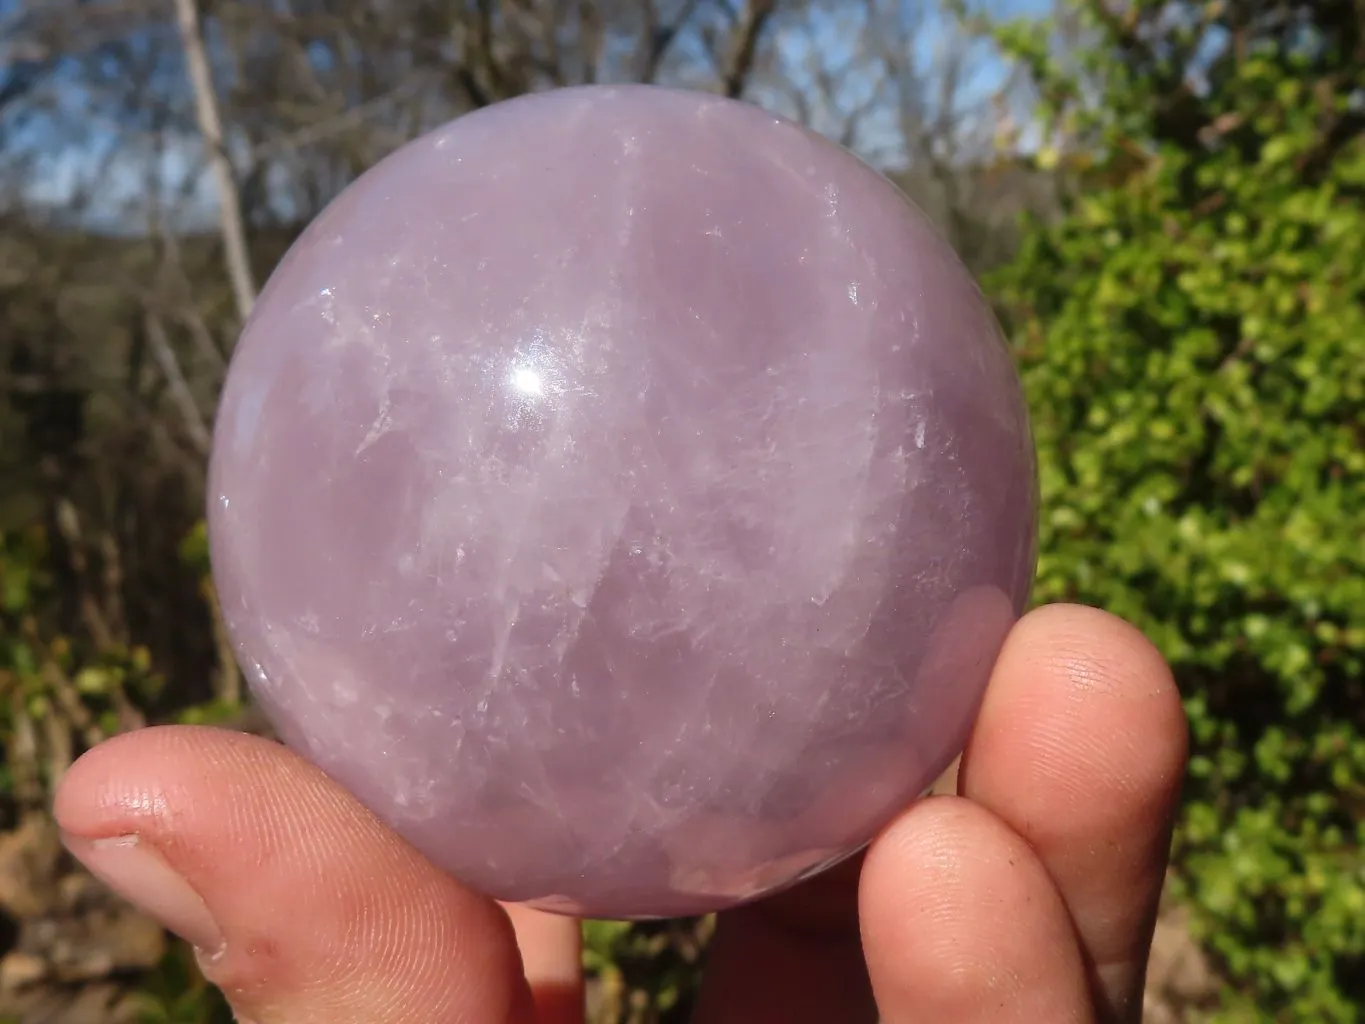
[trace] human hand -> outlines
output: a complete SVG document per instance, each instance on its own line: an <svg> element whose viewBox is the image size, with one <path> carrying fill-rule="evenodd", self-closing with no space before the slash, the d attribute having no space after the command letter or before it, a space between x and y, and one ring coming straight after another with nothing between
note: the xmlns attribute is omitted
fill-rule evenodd
<svg viewBox="0 0 1365 1024"><path fill-rule="evenodd" d="M1138 1021L1145 967L1188 745L1182 709L1168 669L1152 646L1124 622L1092 609L1056 605L1026 615L1005 644L961 768L958 797L926 798L908 809L859 857L791 891L720 915L696 1014L700 1024L852 1024L859 1021L1018 1024ZM578 922L481 899L438 871L316 769L276 743L221 730L169 726L127 734L97 747L72 766L57 794L56 815L71 851L117 890L197 946L206 976L224 990L242 1020L266 1024L568 1024L583 1019Z"/></svg>

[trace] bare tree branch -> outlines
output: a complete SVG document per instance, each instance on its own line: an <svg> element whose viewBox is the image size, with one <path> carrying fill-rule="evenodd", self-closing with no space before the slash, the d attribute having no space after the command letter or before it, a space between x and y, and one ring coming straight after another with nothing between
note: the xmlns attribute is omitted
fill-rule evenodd
<svg viewBox="0 0 1365 1024"><path fill-rule="evenodd" d="M196 0L174 0L181 43L194 96L196 117L215 181L219 210L219 219L229 276L240 320L244 321L254 305L256 289L246 238L246 229L233 170L226 148L218 101L202 33Z"/></svg>
<svg viewBox="0 0 1365 1024"><path fill-rule="evenodd" d="M204 416L200 411L173 350L169 337L159 316L150 310L145 315L144 322L146 333L154 356L167 381L172 400L180 411L187 434L194 445L202 454L207 455L211 445L211 436Z"/></svg>
<svg viewBox="0 0 1365 1024"><path fill-rule="evenodd" d="M660 23L656 0L641 0L643 19L643 52L646 58L638 72L639 80L646 83L656 82L664 60L677 36L693 17L698 5L697 0L686 0L672 24L665 25Z"/></svg>
<svg viewBox="0 0 1365 1024"><path fill-rule="evenodd" d="M774 10L774 0L748 0L738 23L723 78L723 93L730 98L739 98L744 92L749 74L752 69L758 42L764 27Z"/></svg>

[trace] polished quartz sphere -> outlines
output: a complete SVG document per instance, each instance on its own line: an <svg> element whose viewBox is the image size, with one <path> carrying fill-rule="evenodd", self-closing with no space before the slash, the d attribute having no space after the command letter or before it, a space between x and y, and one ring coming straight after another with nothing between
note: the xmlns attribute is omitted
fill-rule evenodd
<svg viewBox="0 0 1365 1024"><path fill-rule="evenodd" d="M306 230L268 281L234 355L216 424L209 497L211 551L223 614L255 696L285 742L317 764L442 868L486 895L589 916L642 917L709 912L780 889L857 851L961 751L1001 642L1026 601L1035 563L1035 462L1019 381L997 324L968 273L923 217L892 185L843 149L759 108L709 95L639 86L572 88L506 102L460 118L390 155L342 193Z"/></svg>

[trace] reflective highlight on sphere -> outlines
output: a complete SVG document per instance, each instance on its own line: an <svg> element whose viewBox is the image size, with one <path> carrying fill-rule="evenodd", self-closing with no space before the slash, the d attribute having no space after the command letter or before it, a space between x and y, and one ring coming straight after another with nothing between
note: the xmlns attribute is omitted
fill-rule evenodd
<svg viewBox="0 0 1365 1024"><path fill-rule="evenodd" d="M575 914L632 917L705 913L776 890L851 854L921 792L961 749L1002 639L1025 602L1035 563L1035 468L1019 382L992 315L957 259L891 185L843 150L758 108L710 96L643 87L590 87L518 99L464 117L400 150L353 184L308 229L272 276L238 345L219 412L210 477L210 538L222 609L254 693L285 741L322 767L443 868L486 894Z"/></svg>

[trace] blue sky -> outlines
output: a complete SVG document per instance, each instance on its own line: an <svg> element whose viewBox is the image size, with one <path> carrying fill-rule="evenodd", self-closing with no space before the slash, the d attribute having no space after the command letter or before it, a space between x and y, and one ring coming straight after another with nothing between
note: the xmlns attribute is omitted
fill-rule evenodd
<svg viewBox="0 0 1365 1024"><path fill-rule="evenodd" d="M96 175L100 181L99 195L78 219L106 228L142 230L146 225L155 191L163 209L176 208L182 221L210 223L214 215L214 190L204 170L201 147L195 134L169 140L161 135L157 153L139 114L113 116L94 109L74 70L58 71L44 97L58 108L55 117L36 117L22 125L9 115L0 147L26 150L37 161L25 177L24 200L56 210L66 209ZM849 14L839 13L815 17L804 32L787 32L778 39L783 59L796 76L815 59L828 68L844 66L855 42ZM854 147L878 163L896 163L895 110L880 108L867 117ZM841 107L861 103L869 91L868 75L855 68L841 80L834 107L812 110L813 127L836 135L842 120ZM984 44L976 54L961 96L967 101L983 98L997 89L1006 70ZM914 41L915 60L927 64L943 38L947 23L928 0L921 32ZM6 43L17 0L0 0L0 93L4 89L6 65L14 72L14 57L32 56ZM1050 0L992 0L992 10L1003 16L1046 14ZM793 114L780 99L760 91L753 97L786 113ZM183 79L180 67L169 65L163 73ZM862 4L849 3L849 12L863 10Z"/></svg>

